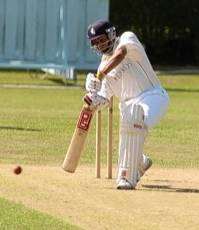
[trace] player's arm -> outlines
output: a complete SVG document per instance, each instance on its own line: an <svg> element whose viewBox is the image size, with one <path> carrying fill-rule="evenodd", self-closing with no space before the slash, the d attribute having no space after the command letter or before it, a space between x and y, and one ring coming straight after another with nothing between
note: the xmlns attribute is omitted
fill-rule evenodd
<svg viewBox="0 0 199 230"><path fill-rule="evenodd" d="M89 73L87 76L86 83L86 90L90 93L88 93L84 96L84 100L89 107L93 109L99 110L104 107L109 103L109 100L106 98L98 94L99 89L100 91L101 85L101 81L106 74L107 74L118 65L120 64L125 57L127 53L126 47L124 46L119 47L121 48L116 49L112 56L110 58L102 69L98 70L97 75Z"/></svg>
<svg viewBox="0 0 199 230"><path fill-rule="evenodd" d="M120 64L125 57L127 53L126 47L125 46L121 46L120 48L115 50L115 51L104 67L99 71L98 70L97 77L97 78L101 80L101 79L113 69Z"/></svg>
<svg viewBox="0 0 199 230"><path fill-rule="evenodd" d="M127 51L126 46L122 46L115 50L115 51L112 56L111 56L107 62L103 67L103 68L98 69L98 70L97 74L89 73L86 78L86 82L85 86L87 91L90 92L97 92L100 90L101 86L101 80L113 69L122 62L122 61L125 57L127 53Z"/></svg>

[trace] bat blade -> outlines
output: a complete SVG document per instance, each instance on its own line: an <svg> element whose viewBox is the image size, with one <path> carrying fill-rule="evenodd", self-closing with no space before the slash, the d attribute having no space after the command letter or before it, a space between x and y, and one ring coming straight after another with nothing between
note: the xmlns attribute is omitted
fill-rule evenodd
<svg viewBox="0 0 199 230"><path fill-rule="evenodd" d="M68 149L66 156L62 165L63 170L68 171L66 172L74 173L78 165L79 160L84 148L85 143L86 139L92 119L94 112L94 110L90 110L88 107L84 106L81 111L79 117L75 130Z"/></svg>

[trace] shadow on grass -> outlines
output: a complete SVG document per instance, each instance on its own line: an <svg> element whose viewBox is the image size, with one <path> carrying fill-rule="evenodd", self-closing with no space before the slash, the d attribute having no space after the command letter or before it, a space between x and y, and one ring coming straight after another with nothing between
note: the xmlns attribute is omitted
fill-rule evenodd
<svg viewBox="0 0 199 230"><path fill-rule="evenodd" d="M189 89L175 88L164 88L168 91L173 92L187 92L191 93L195 92L199 92L199 89Z"/></svg>
<svg viewBox="0 0 199 230"><path fill-rule="evenodd" d="M191 188L182 188L172 187L168 185L158 185L154 184L156 185L143 185L141 186L150 190L170 192L188 193L199 193L199 189Z"/></svg>
<svg viewBox="0 0 199 230"><path fill-rule="evenodd" d="M57 84L58 85L62 85L62 86L66 85L62 79L58 78L49 78L47 79Z"/></svg>
<svg viewBox="0 0 199 230"><path fill-rule="evenodd" d="M28 131L32 131L39 132L42 130L40 129L34 129L26 128L18 127L4 126L0 126L0 129L13 130Z"/></svg>
<svg viewBox="0 0 199 230"><path fill-rule="evenodd" d="M186 75L190 76L199 75L199 70L198 66L169 66L165 67L161 66L155 67L153 68L155 68L158 75Z"/></svg>

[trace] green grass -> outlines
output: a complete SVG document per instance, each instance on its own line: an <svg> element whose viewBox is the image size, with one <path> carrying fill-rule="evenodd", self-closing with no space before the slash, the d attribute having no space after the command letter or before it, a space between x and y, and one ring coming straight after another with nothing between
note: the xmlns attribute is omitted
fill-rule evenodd
<svg viewBox="0 0 199 230"><path fill-rule="evenodd" d="M82 98L85 93L83 87L68 87L64 90L58 89L54 89L49 87L49 89L35 89L1 88L0 107L1 107L0 120L0 158L2 163L38 164L61 165L64 156L74 130L78 115L82 105ZM198 118L199 110L198 104L199 92L199 75L161 75L160 78L163 84L168 90L171 100L169 110L166 116L158 126L151 130L145 146L145 151L153 158L155 166L162 167L199 167L199 157L198 153L199 147L199 136L198 132L199 128ZM94 164L95 154L95 121L92 126L81 162ZM114 161L116 164L118 151L118 127L119 113L117 103L117 99L114 102L114 137L113 141L114 151ZM49 78L43 80L38 77L32 79L29 74L22 72L23 79L22 83L30 84L38 84L57 85L56 81ZM4 73L0 73L0 84L6 84L21 83L20 72L10 74L13 72ZM105 162L106 154L106 143L107 114L104 110L103 115L102 160ZM80 85L82 86L84 75L80 76Z"/></svg>
<svg viewBox="0 0 199 230"><path fill-rule="evenodd" d="M46 214L29 209L20 204L15 204L8 201L6 199L0 198L0 229L3 230L34 230L38 229L39 230L44 230L48 229L53 230L71 230L80 229L80 228L70 225L63 221L55 218Z"/></svg>
<svg viewBox="0 0 199 230"><path fill-rule="evenodd" d="M74 130L78 115L82 105L82 98L85 93L83 87L85 75L78 76L78 80L77 84L82 87L67 87L64 89L53 89L51 86L63 85L62 80L47 75L23 72L1 71L0 76L0 158L1 164L6 163L44 165L61 165L64 156ZM171 99L169 110L167 114L160 124L151 131L146 143L145 150L152 158L156 167L197 168L199 168L199 136L198 132L199 128L198 116L199 112L199 75L195 74L185 75L174 74L172 75L164 73L160 75L161 81L168 91ZM12 203L0 197L0 229L4 230L27 229L78 229L63 221L42 213L29 209L22 205ZM95 155L95 122L93 122L87 141L84 153L80 162L94 165ZM118 137L119 113L116 98L114 101L114 137L113 141L114 153L114 161L116 164L118 151ZM104 110L103 115L102 159L105 164L106 153L107 123L107 114ZM1 88L5 84L40 85L49 85L48 89Z"/></svg>
<svg viewBox="0 0 199 230"><path fill-rule="evenodd" d="M199 167L199 158L198 154L199 146L199 136L198 132L199 128L198 120L199 106L198 108L199 88L199 75L167 75L165 76L161 76L160 78L164 86L167 90L170 96L171 100L169 110L166 116L160 124L152 132L147 146L152 150L152 155L156 163L161 166L170 167Z"/></svg>

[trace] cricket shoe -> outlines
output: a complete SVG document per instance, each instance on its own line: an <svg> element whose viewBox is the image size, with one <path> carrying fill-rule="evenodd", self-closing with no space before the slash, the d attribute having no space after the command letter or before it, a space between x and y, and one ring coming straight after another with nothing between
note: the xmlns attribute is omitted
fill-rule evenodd
<svg viewBox="0 0 199 230"><path fill-rule="evenodd" d="M142 167L139 168L138 177L138 182L140 179L145 173L152 165L153 164L152 159L147 156L145 156L144 162L142 166Z"/></svg>
<svg viewBox="0 0 199 230"><path fill-rule="evenodd" d="M122 190L131 190L135 189L135 185L134 187L127 179L123 178L121 179L120 179L117 185L117 189Z"/></svg>

